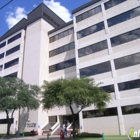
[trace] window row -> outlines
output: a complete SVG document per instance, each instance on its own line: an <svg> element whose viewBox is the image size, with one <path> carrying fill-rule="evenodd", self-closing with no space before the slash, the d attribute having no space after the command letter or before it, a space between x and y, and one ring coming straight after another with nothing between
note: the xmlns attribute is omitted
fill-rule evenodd
<svg viewBox="0 0 140 140"><path fill-rule="evenodd" d="M104 111L96 110L82 111L82 114L84 119L87 118L103 117L112 116L117 116L118 114L117 107L113 107L115 108L106 108ZM123 116L124 115L131 114L135 114L140 113L140 104L137 104L135 105L122 106L121 108Z"/></svg>
<svg viewBox="0 0 140 140"><path fill-rule="evenodd" d="M110 93L115 92L114 87L114 85L106 85L108 86L104 86L100 88L106 92Z"/></svg>
<svg viewBox="0 0 140 140"><path fill-rule="evenodd" d="M43 11L43 16L45 17L52 23L57 27L61 26L49 16L45 13Z"/></svg>
<svg viewBox="0 0 140 140"><path fill-rule="evenodd" d="M10 121L12 125L13 121L14 123L14 118L9 118L9 120L5 119L0 119L0 124L8 124L8 121Z"/></svg>
<svg viewBox="0 0 140 140"><path fill-rule="evenodd" d="M84 120L86 118L102 117L113 116L117 116L118 114L117 107L113 107L115 108L108 108L103 111L96 110L84 111L82 112Z"/></svg>
<svg viewBox="0 0 140 140"><path fill-rule="evenodd" d="M0 71L2 71L3 67L3 65L0 65Z"/></svg>
<svg viewBox="0 0 140 140"><path fill-rule="evenodd" d="M49 41L50 43L60 39L71 34L73 34L74 30L75 29L71 28L67 30L56 35L49 38Z"/></svg>
<svg viewBox="0 0 140 140"><path fill-rule="evenodd" d="M4 64L4 69L6 69L15 65L19 63L19 58L17 58Z"/></svg>
<svg viewBox="0 0 140 140"><path fill-rule="evenodd" d="M81 69L80 70L80 76L88 76L97 75L103 73L105 73L111 71L111 66L109 61L107 62L102 63L95 65L91 66Z"/></svg>
<svg viewBox="0 0 140 140"><path fill-rule="evenodd" d="M120 58L114 60L116 70L117 69L119 69L131 66L135 65L140 64L140 53L135 53L137 54L134 54Z"/></svg>
<svg viewBox="0 0 140 140"><path fill-rule="evenodd" d="M20 45L17 46L6 51L6 56L7 56L19 50L20 50ZM0 59L4 58L4 53L3 53L1 54L0 55Z"/></svg>
<svg viewBox="0 0 140 140"><path fill-rule="evenodd" d="M136 80L130 81L120 83L118 84L119 90L120 91L128 90L138 88L140 88L140 79Z"/></svg>
<svg viewBox="0 0 140 140"><path fill-rule="evenodd" d="M105 23L101 22L97 24L87 28L78 32L77 33L77 38L79 39L94 33L102 30L105 28L104 25L104 24Z"/></svg>
<svg viewBox="0 0 140 140"><path fill-rule="evenodd" d="M140 38L140 28L135 30L119 35L112 38L111 39L111 43L112 47L114 47L118 45L119 45L132 41Z"/></svg>
<svg viewBox="0 0 140 140"><path fill-rule="evenodd" d="M3 53L1 54L0 55L0 59L4 58L4 53Z"/></svg>
<svg viewBox="0 0 140 140"><path fill-rule="evenodd" d="M108 9L122 3L128 0L109 0L109 1L105 3L105 9Z"/></svg>
<svg viewBox="0 0 140 140"><path fill-rule="evenodd" d="M76 65L76 60L74 59L76 58L72 59L56 64L51 66L49 66L49 73L57 71L71 67Z"/></svg>
<svg viewBox="0 0 140 140"><path fill-rule="evenodd" d="M110 27L112 26L120 23L128 20L138 16L140 15L140 7L138 7L134 9L126 12L120 15L119 15L107 20L109 28Z"/></svg>
<svg viewBox="0 0 140 140"><path fill-rule="evenodd" d="M81 57L94 53L95 53L108 48L107 42L105 39L104 41L94 44L91 45L78 50L78 56Z"/></svg>
<svg viewBox="0 0 140 140"><path fill-rule="evenodd" d="M6 41L0 44L0 49L4 47L5 45L6 47Z"/></svg>
<svg viewBox="0 0 140 140"><path fill-rule="evenodd" d="M76 22L79 22L85 19L97 14L101 12L102 12L101 7L102 6L97 6L99 7L96 7L80 15L76 17Z"/></svg>
<svg viewBox="0 0 140 140"><path fill-rule="evenodd" d="M49 57L53 57L54 56L62 53L73 49L75 48L75 43L73 42L71 43L70 43L58 48L49 52Z"/></svg>
<svg viewBox="0 0 140 140"><path fill-rule="evenodd" d="M17 74L19 73L16 72L5 76L3 77L5 78L13 77L17 78Z"/></svg>
<svg viewBox="0 0 140 140"><path fill-rule="evenodd" d="M19 50L20 50L20 45L18 45L6 51L6 56L7 56Z"/></svg>
<svg viewBox="0 0 140 140"><path fill-rule="evenodd" d="M18 34L14 36L8 40L8 44L20 38L21 37L21 33Z"/></svg>
<svg viewBox="0 0 140 140"><path fill-rule="evenodd" d="M140 104L135 104L137 105L132 105L120 107L122 108L122 114L124 115L129 114L133 114L140 113Z"/></svg>

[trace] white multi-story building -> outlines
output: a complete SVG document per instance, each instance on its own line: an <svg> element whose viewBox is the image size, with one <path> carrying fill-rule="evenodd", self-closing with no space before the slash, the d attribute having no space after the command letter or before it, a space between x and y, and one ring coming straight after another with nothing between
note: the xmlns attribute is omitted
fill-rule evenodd
<svg viewBox="0 0 140 140"><path fill-rule="evenodd" d="M0 38L0 76L5 77L18 77L23 79L27 83L41 85L43 84L43 79L49 81L60 78L69 78L76 77L78 78L83 75L94 78L96 83L103 82L102 87L105 91L110 92L112 99L105 111L101 113L93 106L83 109L77 118L78 125L81 132L103 133L112 135L113 134L119 134L123 135L127 133L131 127L134 127L136 131L140 129L140 81L139 77L140 73L140 0L93 0L72 11L73 17L73 21L66 23L43 4L41 4L30 13L28 15L28 19L23 19ZM12 134L16 130L25 131L38 130L39 134L41 134L43 130L52 129L52 134L57 134L60 126L67 120L71 123L71 113L69 108L54 108L48 111L44 111L41 105L38 110L34 111L26 112L26 110L15 111L11 132ZM0 132L2 133L6 132L6 115L2 112L0 115Z"/></svg>

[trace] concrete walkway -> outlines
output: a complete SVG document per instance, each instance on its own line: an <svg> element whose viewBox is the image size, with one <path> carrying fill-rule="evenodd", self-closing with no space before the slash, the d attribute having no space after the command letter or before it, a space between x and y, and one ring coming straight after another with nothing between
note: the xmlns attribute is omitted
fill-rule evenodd
<svg viewBox="0 0 140 140"><path fill-rule="evenodd" d="M55 136L50 136L49 139L47 139L47 136L45 135L43 136L35 136L31 137L17 138L12 140L61 140L59 139L61 138L57 135L58 136L53 135Z"/></svg>
<svg viewBox="0 0 140 140"><path fill-rule="evenodd" d="M54 135L49 137L49 139L47 139L47 136L45 135L43 136L39 136L27 137L15 138L9 139L11 140L60 140L60 136L58 135ZM1 140L10 140L8 139L0 139Z"/></svg>

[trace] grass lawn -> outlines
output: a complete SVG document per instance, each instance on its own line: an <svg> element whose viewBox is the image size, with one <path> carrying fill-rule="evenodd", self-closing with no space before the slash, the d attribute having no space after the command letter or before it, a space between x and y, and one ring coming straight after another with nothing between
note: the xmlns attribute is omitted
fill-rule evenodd
<svg viewBox="0 0 140 140"><path fill-rule="evenodd" d="M105 139L103 140L130 140L126 137L128 136L105 136ZM72 139L74 138L69 138L69 140L102 140L102 138L80 138ZM136 140L140 140L140 138L136 138L138 139L133 139Z"/></svg>

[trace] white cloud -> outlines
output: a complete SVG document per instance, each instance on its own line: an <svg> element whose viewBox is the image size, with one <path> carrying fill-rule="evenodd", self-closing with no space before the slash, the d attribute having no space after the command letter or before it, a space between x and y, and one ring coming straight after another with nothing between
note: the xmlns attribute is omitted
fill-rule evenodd
<svg viewBox="0 0 140 140"><path fill-rule="evenodd" d="M37 7L37 5L35 4L33 4L33 8Z"/></svg>
<svg viewBox="0 0 140 140"><path fill-rule="evenodd" d="M9 30L11 28L16 24L23 18L27 18L26 12L27 13L24 8L20 7L16 7L15 11L13 12L7 12L6 21L7 25L8 23Z"/></svg>
<svg viewBox="0 0 140 140"><path fill-rule="evenodd" d="M53 0L48 1L50 0L43 0L44 4L46 5L59 16L65 21L67 22L73 19L71 19L71 14L67 8L63 6L62 6L60 2L56 2Z"/></svg>

